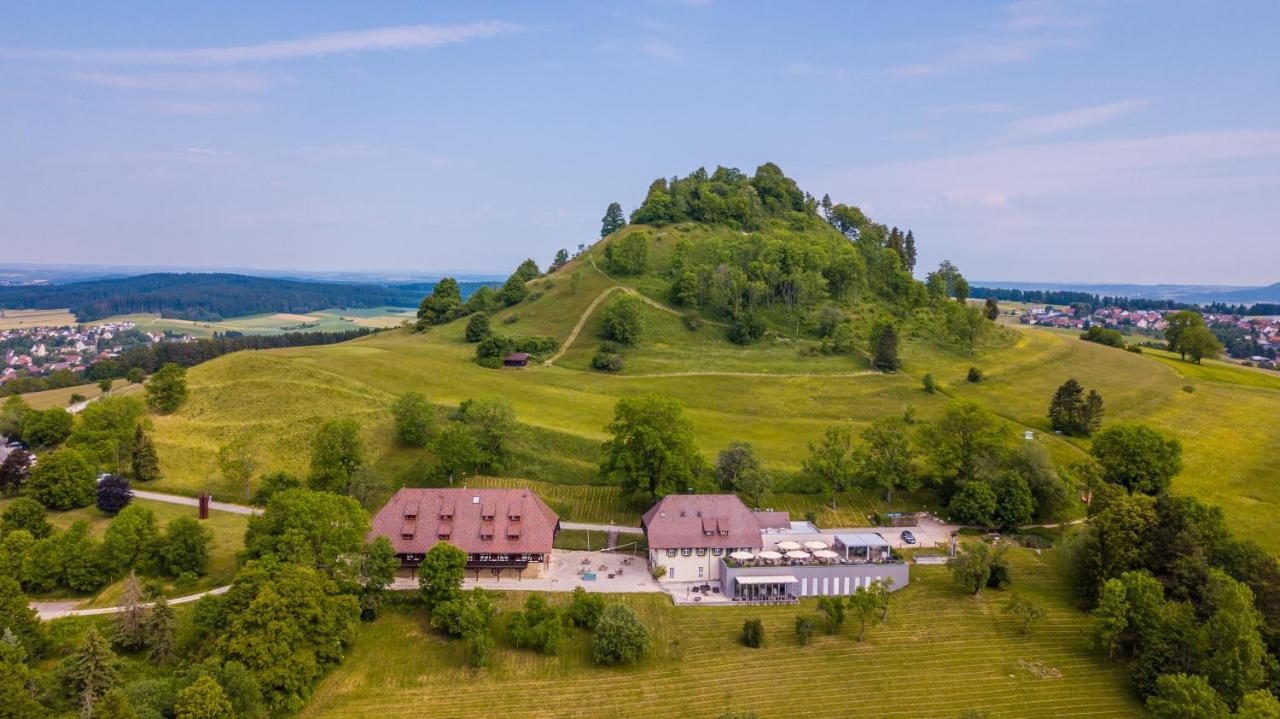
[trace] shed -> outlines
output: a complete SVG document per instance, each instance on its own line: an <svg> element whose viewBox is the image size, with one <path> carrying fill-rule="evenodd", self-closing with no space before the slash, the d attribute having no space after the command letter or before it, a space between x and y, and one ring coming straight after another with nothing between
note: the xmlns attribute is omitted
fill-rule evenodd
<svg viewBox="0 0 1280 719"><path fill-rule="evenodd" d="M843 549L845 560L859 559L867 561L876 561L885 559L891 556L891 545L881 534L872 532L865 532L861 533L844 533L835 535L835 544L838 549Z"/></svg>
<svg viewBox="0 0 1280 719"><path fill-rule="evenodd" d="M524 352L514 352L509 354L504 358L503 363L504 367L513 368L523 368L527 367L530 355Z"/></svg>

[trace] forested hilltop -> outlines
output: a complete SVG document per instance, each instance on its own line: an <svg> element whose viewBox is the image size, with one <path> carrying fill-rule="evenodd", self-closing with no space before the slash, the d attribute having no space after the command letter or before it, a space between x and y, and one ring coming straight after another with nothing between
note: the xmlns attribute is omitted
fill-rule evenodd
<svg viewBox="0 0 1280 719"><path fill-rule="evenodd" d="M367 308L385 306L414 306L433 285L426 283L392 285L306 281L220 273L154 273L125 278L96 280L54 285L0 287L0 307L12 309L51 309L68 308L82 323L120 314L152 313L171 318L200 321L217 321L225 318L271 312L300 314L328 308ZM475 289L481 283L465 283L464 294Z"/></svg>

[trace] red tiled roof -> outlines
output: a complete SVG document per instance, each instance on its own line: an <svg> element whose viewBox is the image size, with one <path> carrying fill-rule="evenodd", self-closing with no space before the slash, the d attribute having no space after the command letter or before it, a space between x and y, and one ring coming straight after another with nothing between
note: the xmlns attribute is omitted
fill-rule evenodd
<svg viewBox="0 0 1280 719"><path fill-rule="evenodd" d="M736 495L686 495L668 495L655 505L641 518L650 548L656 549L679 548L762 548L761 522ZM789 514L781 512L775 514L787 518L789 527Z"/></svg>
<svg viewBox="0 0 1280 719"><path fill-rule="evenodd" d="M790 517L788 512L770 510L753 510L753 514L757 520L762 529L789 529L791 525L790 521Z"/></svg>
<svg viewBox="0 0 1280 719"><path fill-rule="evenodd" d="M545 554L550 552L559 522L557 514L529 489L401 488L373 518L370 537L386 536L398 554L422 554L439 541L447 541L468 553Z"/></svg>

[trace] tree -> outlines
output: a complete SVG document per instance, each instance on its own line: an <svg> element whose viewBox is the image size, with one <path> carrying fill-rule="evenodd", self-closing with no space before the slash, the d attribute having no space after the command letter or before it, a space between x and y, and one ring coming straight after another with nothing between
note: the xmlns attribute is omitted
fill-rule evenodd
<svg viewBox="0 0 1280 719"><path fill-rule="evenodd" d="M610 300L604 309L601 333L604 338L632 348L639 344L644 334L645 324L642 312L642 302L629 294L623 293Z"/></svg>
<svg viewBox="0 0 1280 719"><path fill-rule="evenodd" d="M1210 569L1209 584L1205 602L1214 609L1205 626L1208 654L1205 673L1210 684L1229 705L1237 705L1246 694L1262 687L1266 677L1267 651L1261 635L1261 617L1255 606L1253 593L1248 586L1235 580L1220 570Z"/></svg>
<svg viewBox="0 0 1280 719"><path fill-rule="evenodd" d="M738 441L730 442L726 449L721 451L716 461L715 472L721 488L742 493L755 506L760 506L770 483L768 476L762 468L750 443Z"/></svg>
<svg viewBox="0 0 1280 719"><path fill-rule="evenodd" d="M1043 612L1033 600L1019 592L1015 591L1009 598L1002 609L1002 613L1012 615L1021 622L1020 631L1023 635L1030 634L1032 624L1043 616Z"/></svg>
<svg viewBox="0 0 1280 719"><path fill-rule="evenodd" d="M593 660L599 664L613 665L635 662L650 650L651 640L649 632L632 609L625 604L612 604L607 607L597 624L592 646Z"/></svg>
<svg viewBox="0 0 1280 719"><path fill-rule="evenodd" d="M994 298L988 297L985 301L983 311L984 315L988 320L995 321L999 316L1000 310L998 302Z"/></svg>
<svg viewBox="0 0 1280 719"><path fill-rule="evenodd" d="M893 372L901 369L902 364L898 354L898 334L893 324L885 319L874 324L871 333L871 344L873 353L872 366L882 372Z"/></svg>
<svg viewBox="0 0 1280 719"><path fill-rule="evenodd" d="M553 273L557 271L567 264L570 258L567 250L562 248L556 251L553 261L549 266L548 271Z"/></svg>
<svg viewBox="0 0 1280 719"><path fill-rule="evenodd" d="M132 504L119 512L108 526L103 536L102 559L113 572L121 573L136 569L146 572L162 569L161 554L161 536L154 513L147 506Z"/></svg>
<svg viewBox="0 0 1280 719"><path fill-rule="evenodd" d="M808 615L796 615L794 629L799 645L806 646L809 644L816 629L816 623L813 617Z"/></svg>
<svg viewBox="0 0 1280 719"><path fill-rule="evenodd" d="M421 600L430 612L437 607L457 599L460 594L468 557L464 551L445 541L439 541L426 552L419 569L419 583Z"/></svg>
<svg viewBox="0 0 1280 719"><path fill-rule="evenodd" d="M91 626L79 647L68 659L65 668L68 685L81 706L81 716L86 719L94 715L94 705L102 696L115 687L119 680L118 665L119 661L107 642L99 633L96 628Z"/></svg>
<svg viewBox="0 0 1280 719"><path fill-rule="evenodd" d="M1106 581L1102 586L1097 606L1090 612L1093 641L1098 647L1106 649L1108 657L1113 659L1129 625L1128 619L1129 607L1125 584L1119 579L1112 578Z"/></svg>
<svg viewBox="0 0 1280 719"><path fill-rule="evenodd" d="M936 393L937 389L936 383L931 373L926 373L922 379L922 387L925 392L931 394Z"/></svg>
<svg viewBox="0 0 1280 719"><path fill-rule="evenodd" d="M970 286L967 280L962 276L957 276L953 286L953 291L955 299L960 303L965 303L969 297L970 291Z"/></svg>
<svg viewBox="0 0 1280 719"><path fill-rule="evenodd" d="M115 627L114 642L120 647L131 650L137 649L145 645L144 625L148 615L142 604L142 594L140 585L135 573L131 571L128 576L118 605L121 609L114 615Z"/></svg>
<svg viewBox="0 0 1280 719"><path fill-rule="evenodd" d="M165 364L151 376L145 385L146 401L149 406L161 412L170 413L177 410L185 401L188 395L188 389L186 377L186 369L175 363L170 362Z"/></svg>
<svg viewBox="0 0 1280 719"><path fill-rule="evenodd" d="M359 435L361 426L355 419L329 419L321 426L312 443L308 484L313 489L343 494L347 493L351 476L365 462L365 450Z"/></svg>
<svg viewBox="0 0 1280 719"><path fill-rule="evenodd" d="M243 664L260 684L266 705L274 713L292 713L301 709L314 684L327 670L342 660L346 647L356 636L360 612L357 598L340 591L336 583L318 570L303 565L250 562L236 574L230 589L218 604L223 618L221 632L212 649L226 659Z"/></svg>
<svg viewBox="0 0 1280 719"><path fill-rule="evenodd" d="M508 278L499 292L499 297L503 305L508 307L518 304L526 299L529 295L529 291L527 285L527 280L522 274L517 271Z"/></svg>
<svg viewBox="0 0 1280 719"><path fill-rule="evenodd" d="M213 533L193 517L183 516L171 520L166 527L161 548L165 569L169 575L177 577L189 573L199 576L205 574L209 558Z"/></svg>
<svg viewBox="0 0 1280 719"><path fill-rule="evenodd" d="M409 391L399 396L391 408L394 420L397 440L402 446L417 448L425 447L431 436L435 411L420 392Z"/></svg>
<svg viewBox="0 0 1280 719"><path fill-rule="evenodd" d="M1122 486L1132 492L1159 494L1167 489L1173 477L1182 470L1181 443L1177 438L1165 436L1152 428L1136 423L1117 423L1098 434L1091 447L1091 454L1098 463L1105 481Z"/></svg>
<svg viewBox="0 0 1280 719"><path fill-rule="evenodd" d="M30 473L30 467L33 461L33 455L25 449L15 449L0 464L0 494L11 495L17 495L25 485Z"/></svg>
<svg viewBox="0 0 1280 719"><path fill-rule="evenodd" d="M570 603L566 609L566 615L574 626L593 630L596 626L605 609L605 603L603 595L596 593L588 593L585 588L578 586L572 591Z"/></svg>
<svg viewBox="0 0 1280 719"><path fill-rule="evenodd" d="M839 632L846 618L844 598L840 596L825 596L818 599L817 611L825 618L827 626L827 633L833 635Z"/></svg>
<svg viewBox="0 0 1280 719"><path fill-rule="evenodd" d="M451 277L445 277L435 284L431 294L424 298L420 304L417 314L417 329L422 332L432 325L441 324L454 318L462 305L460 288L456 280Z"/></svg>
<svg viewBox="0 0 1280 719"><path fill-rule="evenodd" d="M1280 719L1280 702L1267 690L1257 690L1245 695L1239 705L1235 715L1235 719Z"/></svg>
<svg viewBox="0 0 1280 719"><path fill-rule="evenodd" d="M477 588L435 606L432 611L431 624L434 628L443 630L451 635L461 637L467 641L470 663L475 667L487 666L493 652L494 646L491 633L491 621L497 610L490 597L484 590Z"/></svg>
<svg viewBox="0 0 1280 719"><path fill-rule="evenodd" d="M359 558L359 574L358 578L361 588L361 600L362 620L372 620L376 618L383 593L387 587L393 583L400 562L389 540L384 536L378 536L366 544Z"/></svg>
<svg viewBox="0 0 1280 719"><path fill-rule="evenodd" d="M970 592L976 597L980 595L982 588L987 586L992 574L993 565L998 561L1002 560L1004 549L994 550L984 542L972 542L961 546L956 556L948 560L947 565L956 584Z"/></svg>
<svg viewBox="0 0 1280 719"><path fill-rule="evenodd" d="M107 475L98 481L96 501L98 509L109 515L116 515L132 501L133 493L127 480L113 475Z"/></svg>
<svg viewBox="0 0 1280 719"><path fill-rule="evenodd" d="M491 333L489 317L486 312L475 312L468 320L465 330L465 338L467 342L473 343L477 343L487 338Z"/></svg>
<svg viewBox="0 0 1280 719"><path fill-rule="evenodd" d="M269 500L265 513L250 518L245 537L245 557L262 559L273 557L281 561L312 567L333 578L348 578L356 569L349 560L362 552L370 526L368 514L354 499L325 492L297 489L277 493Z"/></svg>
<svg viewBox="0 0 1280 719"><path fill-rule="evenodd" d="M1020 477L1026 482L1034 503L1033 518L1039 521L1046 522L1056 518L1073 500L1072 488L1059 475L1044 447L1038 442L1023 442L1005 456L1005 471Z"/></svg>
<svg viewBox="0 0 1280 719"><path fill-rule="evenodd" d="M906 422L897 418L882 418L875 421L860 434L863 444L855 451L856 473L863 484L884 490L885 502L892 502L894 488L900 488L913 492L921 483L912 468L913 455L907 433Z"/></svg>
<svg viewBox="0 0 1280 719"><path fill-rule="evenodd" d="M255 467L255 463L249 448L247 438L241 435L220 448L217 455L217 463L222 477L231 485L244 487L244 497L246 501L251 499L252 492L250 483Z"/></svg>
<svg viewBox="0 0 1280 719"><path fill-rule="evenodd" d="M648 234L641 232L632 232L618 239L610 241L605 247L604 254L607 266L614 272L621 275L633 276L643 274L647 267L649 238Z"/></svg>
<svg viewBox="0 0 1280 719"><path fill-rule="evenodd" d="M160 596L156 599L143 627L148 660L155 664L163 664L172 656L175 646L176 616L164 596Z"/></svg>
<svg viewBox="0 0 1280 719"><path fill-rule="evenodd" d="M758 618L745 620L742 629L742 640L744 645L751 648L761 648L764 644L764 629L762 621Z"/></svg>
<svg viewBox="0 0 1280 719"><path fill-rule="evenodd" d="M231 719L235 716L232 705L223 689L213 677L205 674L178 692L174 708L176 719Z"/></svg>
<svg viewBox="0 0 1280 719"><path fill-rule="evenodd" d="M473 430L479 455L479 466L492 471L501 468L507 460L509 453L509 441L517 426L514 410L505 400L493 398L467 399L460 404L458 411L458 419Z"/></svg>
<svg viewBox="0 0 1280 719"><path fill-rule="evenodd" d="M1084 434L1090 435L1099 430L1101 426L1104 413L1103 400L1100 394L1095 390L1090 390L1085 402L1084 415Z"/></svg>
<svg viewBox="0 0 1280 719"><path fill-rule="evenodd" d="M1067 380L1056 390L1049 406L1048 415L1052 429L1069 435L1082 433L1084 409L1084 388L1072 377Z"/></svg>
<svg viewBox="0 0 1280 719"><path fill-rule="evenodd" d="M1182 341L1184 334L1194 328L1205 326L1203 316L1199 313L1189 309L1165 315L1166 327L1164 331L1164 335L1171 351L1179 353L1184 361L1189 351L1183 346Z"/></svg>
<svg viewBox="0 0 1280 719"><path fill-rule="evenodd" d="M881 602L877 594L866 587L858 587L856 591L848 597L849 611L859 620L859 628L858 641L864 641L866 629L869 623L873 625L880 620Z"/></svg>
<svg viewBox="0 0 1280 719"><path fill-rule="evenodd" d="M30 496L48 508L61 511L90 505L94 502L96 490L95 473L93 468L76 449L62 448L44 456L31 473L28 486Z"/></svg>
<svg viewBox="0 0 1280 719"><path fill-rule="evenodd" d="M29 444L36 447L54 447L65 441L71 432L75 417L59 406L42 411L31 411L24 413L20 430L24 440Z"/></svg>
<svg viewBox="0 0 1280 719"><path fill-rule="evenodd" d="M0 516L0 537L15 530L25 530L31 533L34 538L38 539L46 537L53 531L53 527L46 519L47 511L41 503L29 497L19 497L8 504Z"/></svg>
<svg viewBox="0 0 1280 719"><path fill-rule="evenodd" d="M139 384L145 379L145 371L139 367L134 367L129 369L126 375L127 381L132 384Z"/></svg>
<svg viewBox="0 0 1280 719"><path fill-rule="evenodd" d="M564 621L560 610L548 604L541 594L531 594L526 600L523 610L512 613L508 625L508 631L514 645L519 648L532 649L547 655L557 655L564 638Z"/></svg>
<svg viewBox="0 0 1280 719"><path fill-rule="evenodd" d="M122 459L126 458L132 436L147 412L143 401L133 397L107 397L87 405L79 414L73 430L67 439L67 446L80 450L88 460L98 466L109 467L117 473L123 472Z"/></svg>
<svg viewBox="0 0 1280 719"><path fill-rule="evenodd" d="M1001 420L980 404L971 400L952 400L936 422L923 427L921 431L922 444L936 471L945 479L960 482L974 480L983 464L992 464L1005 449L1010 436L1008 428Z"/></svg>
<svg viewBox="0 0 1280 719"><path fill-rule="evenodd" d="M129 699L121 689L115 689L106 693L95 705L92 719L139 719L139 715Z"/></svg>
<svg viewBox="0 0 1280 719"><path fill-rule="evenodd" d="M990 483L980 480L973 480L964 483L951 499L948 505L948 510L954 520L964 524L991 528L996 522L996 514L999 503L996 493Z"/></svg>
<svg viewBox="0 0 1280 719"><path fill-rule="evenodd" d="M0 575L0 632L11 638L21 649L24 655L30 657L38 657L45 651L45 634L36 611L29 606L29 602L16 578Z"/></svg>
<svg viewBox="0 0 1280 719"><path fill-rule="evenodd" d="M1156 692L1147 698L1147 708L1155 719L1228 719L1231 714L1228 707L1203 676L1178 673L1162 675L1156 680Z"/></svg>
<svg viewBox="0 0 1280 719"><path fill-rule="evenodd" d="M608 206L602 221L600 236L602 238L606 237L621 229L626 226L627 222L620 204L616 202L612 202Z"/></svg>
<svg viewBox="0 0 1280 719"><path fill-rule="evenodd" d="M1178 349L1184 357L1189 354L1196 364L1200 364L1202 359L1206 357L1213 358L1220 354L1223 350L1223 346L1210 329L1204 326L1195 326L1187 329L1179 336Z"/></svg>
<svg viewBox="0 0 1280 719"><path fill-rule="evenodd" d="M132 477L135 481L147 482L160 477L158 457L153 442L140 424L135 428L133 441L130 452Z"/></svg>
<svg viewBox="0 0 1280 719"><path fill-rule="evenodd" d="M432 450L437 460L436 471L440 476L449 478L451 486L455 474L463 476L473 472L482 461L482 456L473 431L469 427L459 424L450 424L436 436L432 444Z"/></svg>
<svg viewBox="0 0 1280 719"><path fill-rule="evenodd" d="M832 509L837 508L837 492L845 490L854 476L856 466L850 429L842 426L832 426L825 430L822 441L818 444L809 443L809 456L802 461L802 467L807 474L819 480L824 487L830 491Z"/></svg>
<svg viewBox="0 0 1280 719"><path fill-rule="evenodd" d="M112 378L104 378L98 381L98 386L101 394L106 395L110 393L112 388L113 382Z"/></svg>
<svg viewBox="0 0 1280 719"><path fill-rule="evenodd" d="M620 398L615 407L614 419L606 428L612 437L604 443L601 473L606 479L621 486L624 492L633 495L648 494L653 502L670 493L684 491L695 486L707 472L706 461L697 449L691 424L683 415L683 406L678 400L653 393Z"/></svg>

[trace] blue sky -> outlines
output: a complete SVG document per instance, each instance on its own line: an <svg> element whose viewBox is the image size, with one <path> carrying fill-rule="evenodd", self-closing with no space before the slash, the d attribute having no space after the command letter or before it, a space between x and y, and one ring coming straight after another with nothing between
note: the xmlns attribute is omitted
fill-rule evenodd
<svg viewBox="0 0 1280 719"><path fill-rule="evenodd" d="M491 3L265 3L230 0L218 3L7 3L0 18L0 257L14 262L70 262L316 270L507 271L527 255L545 264L556 249L594 240L605 205L614 200L632 210L653 178L721 164L750 169L774 161L811 193L860 206L877 220L915 230L924 267L950 257L969 277L990 279L1267 284L1280 279L1280 4L1270 2L777 3L773 2Z"/></svg>

